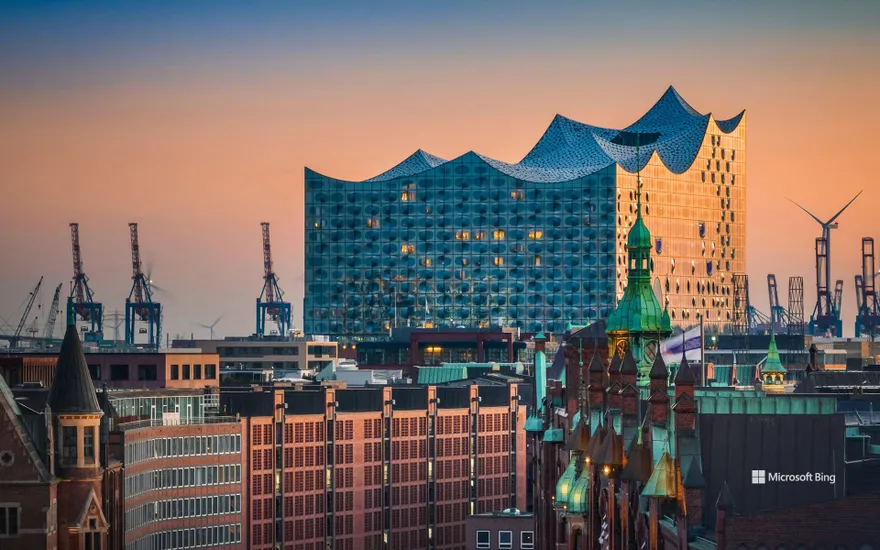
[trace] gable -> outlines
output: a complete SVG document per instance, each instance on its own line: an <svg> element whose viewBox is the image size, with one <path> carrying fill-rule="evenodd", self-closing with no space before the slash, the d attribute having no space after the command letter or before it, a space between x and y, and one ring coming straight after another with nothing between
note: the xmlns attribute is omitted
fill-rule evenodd
<svg viewBox="0 0 880 550"><path fill-rule="evenodd" d="M35 481L49 483L52 477L36 450L30 436L17 412L18 408L14 402L10 403L6 393L0 393L0 484L7 482Z"/></svg>

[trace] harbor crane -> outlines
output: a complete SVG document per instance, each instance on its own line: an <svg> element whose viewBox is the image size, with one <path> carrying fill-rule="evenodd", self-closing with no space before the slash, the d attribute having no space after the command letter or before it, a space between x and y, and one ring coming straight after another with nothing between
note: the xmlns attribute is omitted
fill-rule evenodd
<svg viewBox="0 0 880 550"><path fill-rule="evenodd" d="M43 277L41 277L33 291L30 294L24 311L20 319L16 329L9 343L9 348L15 348L17 347L31 311L42 284Z"/></svg>
<svg viewBox="0 0 880 550"><path fill-rule="evenodd" d="M842 337L842 325L840 317L840 303L842 299L843 282L838 280L833 296L830 289L831 273L831 230L838 228L837 218L861 195L861 191L833 216L825 222L820 219L801 205L790 199L789 200L804 211L822 227L822 235L816 239L815 253L816 257L816 279L817 299L809 325L809 332L814 335L820 335L828 333L838 337ZM837 294L839 288L840 295L838 299Z"/></svg>
<svg viewBox="0 0 880 550"><path fill-rule="evenodd" d="M48 345L50 340L53 338L56 321L59 308L60 295L63 286L61 283L56 287L43 333L43 337L44 345Z"/></svg>
<svg viewBox="0 0 880 550"><path fill-rule="evenodd" d="M272 333L286 336L291 328L291 303L283 300L283 293L278 284L278 279L273 270L273 264L271 254L269 223L261 222L263 251L264 281L262 290L256 301L256 335L261 336L265 335L267 318L276 323L277 331L272 329Z"/></svg>
<svg viewBox="0 0 880 550"><path fill-rule="evenodd" d="M132 261L132 286L129 296L126 300L125 315L125 343L131 345L135 345L135 329L138 321L147 323L147 327L138 328L138 334L147 334L148 346L158 349L161 339L161 304L153 301L151 283L143 273L139 248L138 223L129 223Z"/></svg>
<svg viewBox="0 0 880 550"><path fill-rule="evenodd" d="M880 328L880 302L877 295L875 283L878 273L876 269L874 250L874 239L866 236L862 241L862 268L860 274L855 275L855 286L857 301L857 314L855 322L855 337L868 336L873 340Z"/></svg>
<svg viewBox="0 0 880 550"><path fill-rule="evenodd" d="M78 321L89 323L80 327L85 341L97 341L103 339L103 304L95 301L93 293L88 283L89 280L84 271L78 228L78 223L70 223L71 240L73 263L73 278L71 282L71 290L68 300L67 308L68 308L67 316L74 324Z"/></svg>

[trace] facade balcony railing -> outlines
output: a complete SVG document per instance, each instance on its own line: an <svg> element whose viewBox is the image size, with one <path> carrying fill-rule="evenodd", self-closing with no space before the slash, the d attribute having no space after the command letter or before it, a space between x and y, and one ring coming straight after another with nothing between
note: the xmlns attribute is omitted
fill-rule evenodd
<svg viewBox="0 0 880 550"><path fill-rule="evenodd" d="M136 420L118 423L115 426L117 430L126 431L148 427L176 426L185 425L222 424L241 422L239 418L232 416L203 416L205 417L181 418L155 418Z"/></svg>

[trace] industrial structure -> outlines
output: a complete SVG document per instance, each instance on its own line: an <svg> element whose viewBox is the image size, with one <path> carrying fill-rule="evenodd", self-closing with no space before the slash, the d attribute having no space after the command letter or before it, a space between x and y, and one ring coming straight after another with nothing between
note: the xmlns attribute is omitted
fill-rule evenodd
<svg viewBox="0 0 880 550"><path fill-rule="evenodd" d="M161 304L153 301L151 282L143 273L140 255L137 223L129 223L132 261L132 288L126 301L125 314L125 342L129 345L135 345L137 327L137 334L147 334L147 345L158 349L161 338L161 327L162 313ZM139 322L146 323L147 327L137 326Z"/></svg>
<svg viewBox="0 0 880 550"><path fill-rule="evenodd" d="M879 273L876 268L874 250L874 239L866 236L862 241L862 256L861 273L855 276L855 287L857 302L857 312L855 324L855 337L868 336L873 340L880 328L880 302L877 295L875 281Z"/></svg>
<svg viewBox="0 0 880 550"><path fill-rule="evenodd" d="M804 335L803 282L803 278L799 276L790 277L788 285L788 307L783 306L779 299L777 282L775 274L767 274L770 315L766 314L757 309L751 302L749 287L749 276L737 273L734 277L734 292L733 315L734 321L731 332L736 335L759 334L768 334L774 331L779 334Z"/></svg>
<svg viewBox="0 0 880 550"><path fill-rule="evenodd" d="M343 181L305 169L305 332L358 341L386 333L394 326L442 327L499 325L534 332L562 333L569 322L581 324L607 317L624 294L626 283L626 235L636 218L636 171L643 172L643 219L652 227L654 256L649 268L651 285L674 326L693 324L701 317L710 328L722 329L732 323L733 274L745 272L745 130L745 112L725 121L698 113L671 87L645 115L622 131L587 125L557 115L533 149L518 164L505 163L471 151L449 162L420 150L387 172L365 181Z"/></svg>
<svg viewBox="0 0 880 550"><path fill-rule="evenodd" d="M830 289L830 284L832 280L831 257L831 230L838 228L837 218L861 195L861 191L827 221L823 221L796 202L791 201L822 226L822 235L816 238L815 252L816 258L816 282L817 300L810 320L809 329L810 334L817 335L830 334L837 337L842 337L842 323L840 317L840 311L842 303L843 281L839 279L835 284L834 294Z"/></svg>
<svg viewBox="0 0 880 550"><path fill-rule="evenodd" d="M68 310L67 317L73 316L75 322L89 323L81 326L82 336L85 341L97 341L103 338L103 304L95 301L94 295L88 283L88 279L83 268L83 262L79 238L78 223L70 223L72 256L73 260L73 277L67 306Z"/></svg>
<svg viewBox="0 0 880 550"><path fill-rule="evenodd" d="M272 335L286 335L292 327L291 322L291 303L283 300L283 293L278 284L278 279L273 270L273 264L271 254L269 223L261 222L263 252L264 282L261 292L256 302L256 335L265 335L267 327L267 319L274 322L278 329L270 329Z"/></svg>

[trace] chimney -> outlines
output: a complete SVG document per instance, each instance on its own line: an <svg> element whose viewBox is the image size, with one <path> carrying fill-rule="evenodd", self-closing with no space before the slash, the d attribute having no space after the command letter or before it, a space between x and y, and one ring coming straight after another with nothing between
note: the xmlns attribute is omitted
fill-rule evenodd
<svg viewBox="0 0 880 550"><path fill-rule="evenodd" d="M654 424L665 424L668 420L668 407L669 403L668 390L668 369L662 356L658 351L649 374L650 384L650 394L649 398L651 421Z"/></svg>

